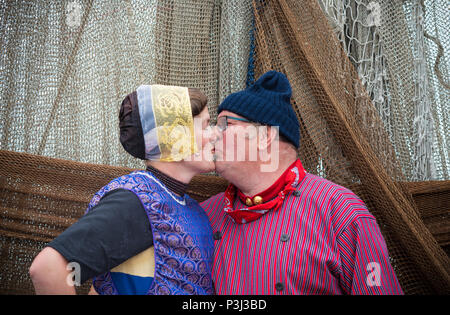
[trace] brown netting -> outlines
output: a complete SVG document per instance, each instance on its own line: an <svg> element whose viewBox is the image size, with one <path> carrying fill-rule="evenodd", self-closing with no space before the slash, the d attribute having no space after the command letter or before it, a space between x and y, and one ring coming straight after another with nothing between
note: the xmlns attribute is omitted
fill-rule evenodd
<svg viewBox="0 0 450 315"><path fill-rule="evenodd" d="M210 113L214 121L217 104L228 94L245 87L253 24L255 71L255 77L270 69L280 70L287 74L293 88L293 103L301 125L301 144L299 155L307 171L324 177L351 189L363 199L377 219L387 241L393 265L406 294L450 293L449 259L450 239L450 185L448 179L448 137L442 130L448 129L448 90L434 88L435 100L440 100L441 117L433 108L434 134L422 129L424 143L417 143L417 128L407 123L430 114L426 110L415 113L417 84L408 72L417 70L409 59L408 44L410 30L402 19L407 19L420 1L403 1L403 6L387 0L380 1L385 14L382 26L373 34L360 23L367 17L357 15L370 1L319 0L315 1L273 0L208 0L133 0L108 3L96 1L73 1L41 2L0 0L0 45L5 51L0 60L0 249L0 293L15 294L34 293L27 271L33 259L44 246L83 214L92 195L110 180L144 165L125 153L118 141L118 109L123 98L140 84L152 83L185 85L202 89L208 96ZM227 183L218 176L195 176L188 193L200 201L224 189ZM434 72L428 72L430 83L445 86L447 56L442 54ZM438 144L434 152L440 181L412 182L432 173L433 168L429 158L429 140ZM447 50L449 39L437 33L423 35L443 45ZM381 58L373 64L365 54L368 50ZM340 7L351 13L349 25ZM377 78L390 87L381 91ZM427 6L427 12L443 11L433 6ZM70 2L79 4L78 9L69 6ZM87 292L88 282L79 292ZM79 19L70 20L78 11ZM332 12L341 14L332 19Z"/></svg>

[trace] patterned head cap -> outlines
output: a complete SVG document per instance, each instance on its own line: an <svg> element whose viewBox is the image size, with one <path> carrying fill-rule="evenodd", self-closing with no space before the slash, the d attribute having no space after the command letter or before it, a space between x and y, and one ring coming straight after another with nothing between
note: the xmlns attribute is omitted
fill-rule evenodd
<svg viewBox="0 0 450 315"><path fill-rule="evenodd" d="M128 95L122 103L119 115L120 141L126 151L135 157L147 160L172 162L170 161L179 161L197 152L194 130L194 126L188 88L184 87L160 85L140 85L136 91Z"/></svg>

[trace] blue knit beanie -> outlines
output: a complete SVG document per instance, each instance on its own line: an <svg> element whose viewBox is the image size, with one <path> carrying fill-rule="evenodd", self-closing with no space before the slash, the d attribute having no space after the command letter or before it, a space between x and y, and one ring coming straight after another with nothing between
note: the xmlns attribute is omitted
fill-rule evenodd
<svg viewBox="0 0 450 315"><path fill-rule="evenodd" d="M218 113L224 110L226 110L242 116L251 121L272 126L279 126L279 130L280 134L287 138L296 148L299 148L300 135L299 132L299 122L290 102L292 92L290 84L286 76L276 71L269 71L263 75L251 86L244 90L228 95L218 108Z"/></svg>

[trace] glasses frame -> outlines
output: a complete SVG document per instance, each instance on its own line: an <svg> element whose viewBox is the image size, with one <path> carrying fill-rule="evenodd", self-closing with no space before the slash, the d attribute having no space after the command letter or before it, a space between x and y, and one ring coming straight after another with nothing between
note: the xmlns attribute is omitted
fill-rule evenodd
<svg viewBox="0 0 450 315"><path fill-rule="evenodd" d="M224 132L228 127L228 119L230 119L240 121L251 123L253 123L253 122L244 118L235 117L231 116L223 116L219 117L217 119L216 127L222 132ZM225 127L223 128L219 127L217 123L218 123L219 119L222 119L222 117L226 117L225 118Z"/></svg>

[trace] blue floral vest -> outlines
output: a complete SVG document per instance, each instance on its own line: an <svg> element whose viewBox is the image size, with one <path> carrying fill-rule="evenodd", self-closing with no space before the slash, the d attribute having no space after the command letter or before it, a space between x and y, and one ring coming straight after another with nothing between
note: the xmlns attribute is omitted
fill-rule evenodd
<svg viewBox="0 0 450 315"><path fill-rule="evenodd" d="M146 211L152 230L154 247L154 274L150 282L140 282L148 284L143 291L135 291L136 282L131 286L118 290L118 280L114 279L113 272L108 272L93 279L93 286L99 294L147 294L151 295L172 294L198 294L205 295L214 293L213 283L211 277L214 248L212 232L208 218L198 203L187 195L180 197L173 194L157 179L149 171L137 171L115 179L98 191L91 200L86 213L95 206L106 193L115 189L122 188L134 192L140 199ZM125 274L125 282L129 283L131 275ZM147 257L144 261L152 264ZM141 255L140 262L146 257Z"/></svg>

